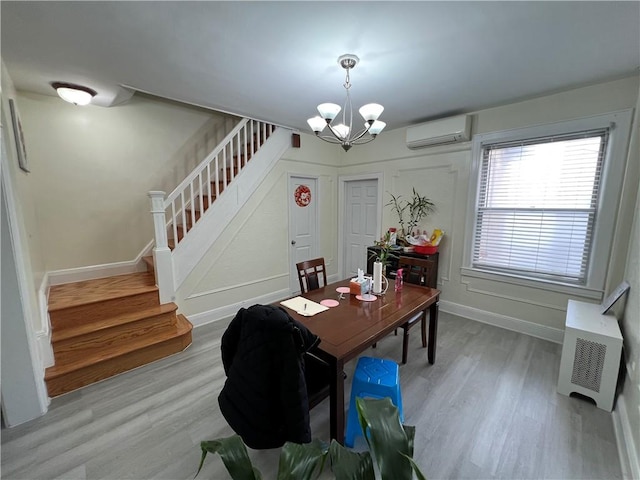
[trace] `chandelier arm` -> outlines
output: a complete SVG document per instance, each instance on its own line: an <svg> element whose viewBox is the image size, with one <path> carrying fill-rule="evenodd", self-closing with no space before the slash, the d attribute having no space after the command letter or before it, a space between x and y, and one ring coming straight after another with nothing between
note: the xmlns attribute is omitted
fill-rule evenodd
<svg viewBox="0 0 640 480"><path fill-rule="evenodd" d="M337 133L337 132L331 124L326 125L328 126L329 130L339 143L341 143L346 140Z"/></svg>
<svg viewBox="0 0 640 480"><path fill-rule="evenodd" d="M316 137L327 142L337 144L341 144L343 143L342 139L335 137L336 136L321 135L317 134Z"/></svg>
<svg viewBox="0 0 640 480"><path fill-rule="evenodd" d="M360 139L352 141L352 144L355 145L362 145L370 142L376 139L372 136L367 137L369 138L365 138L361 140Z"/></svg>
<svg viewBox="0 0 640 480"><path fill-rule="evenodd" d="M353 143L359 140L366 134L369 132L369 128L367 127L357 134L354 138L350 139L350 142ZM372 140L375 138L373 137L370 139Z"/></svg>

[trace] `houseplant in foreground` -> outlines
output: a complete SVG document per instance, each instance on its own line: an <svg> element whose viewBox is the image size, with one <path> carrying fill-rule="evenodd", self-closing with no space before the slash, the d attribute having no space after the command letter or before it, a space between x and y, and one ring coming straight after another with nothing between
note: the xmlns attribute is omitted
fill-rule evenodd
<svg viewBox="0 0 640 480"><path fill-rule="evenodd" d="M354 452L332 440L330 445L317 439L308 444L285 443L280 455L277 479L306 480L318 478L322 472L328 456L336 480L376 480L373 458L375 458L381 480L411 480L415 472L417 480L427 480L413 459L415 427L402 425L399 418L398 410L389 399L357 398L356 405L359 419L370 451ZM252 465L246 447L238 435L225 438L201 442L202 457L196 477L201 470L208 453L218 453L233 480L262 480L262 474Z"/></svg>

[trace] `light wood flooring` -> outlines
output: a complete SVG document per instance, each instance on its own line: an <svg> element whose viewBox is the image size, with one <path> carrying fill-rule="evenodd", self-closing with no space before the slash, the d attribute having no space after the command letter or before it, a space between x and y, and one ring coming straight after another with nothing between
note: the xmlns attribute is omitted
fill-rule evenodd
<svg viewBox="0 0 640 480"><path fill-rule="evenodd" d="M430 480L445 478L491 479L496 478L617 479L621 474L611 415L586 401L557 394L555 390L562 346L491 326L441 313L436 364L428 365L418 330L412 331L408 363L400 369L406 424L416 425L415 459ZM199 441L233 434L218 409L217 397L225 378L220 358L220 338L228 322L220 322L194 329L192 346L179 354L53 399L48 414L24 425L1 431L1 473L3 479L193 479L200 457ZM249 452L252 459L266 479L275 479L279 449ZM390 335L365 354L400 360L403 337ZM326 400L310 412L314 437L328 439L328 404ZM209 456L198 479L229 479L219 457ZM351 375L355 361L347 367L347 403ZM355 448L363 448L361 438ZM332 478L328 471L322 478Z"/></svg>

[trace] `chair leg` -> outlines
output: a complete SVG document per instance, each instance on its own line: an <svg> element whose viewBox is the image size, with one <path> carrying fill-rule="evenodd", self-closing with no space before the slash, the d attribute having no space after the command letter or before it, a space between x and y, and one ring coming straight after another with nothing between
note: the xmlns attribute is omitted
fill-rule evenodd
<svg viewBox="0 0 640 480"><path fill-rule="evenodd" d="M426 318L427 314L426 309L423 313L421 320L421 327L422 343L422 347L425 348L427 347L427 331Z"/></svg>
<svg viewBox="0 0 640 480"><path fill-rule="evenodd" d="M408 350L409 334L409 330L408 326L404 327L403 328L403 341L402 360L402 364L407 364Z"/></svg>

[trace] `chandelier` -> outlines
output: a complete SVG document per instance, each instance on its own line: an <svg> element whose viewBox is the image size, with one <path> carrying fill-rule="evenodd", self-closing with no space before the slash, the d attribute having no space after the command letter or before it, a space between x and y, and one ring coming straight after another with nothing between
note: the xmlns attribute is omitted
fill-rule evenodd
<svg viewBox="0 0 640 480"><path fill-rule="evenodd" d="M346 54L338 57L338 62L346 71L346 79L343 85L346 91L346 97L343 108L336 104L330 103L321 103L317 108L320 115L307 120L307 122L318 138L331 143L340 144L346 153L353 145L364 144L374 140L387 124L377 119L385 108L381 105L374 103L366 104L358 110L365 121L364 128L355 134L353 130L353 111L350 93L351 86L349 72L359 63L359 58L352 54ZM333 120L337 117L342 109L342 123L332 125ZM329 128L331 135L319 135L325 128Z"/></svg>

